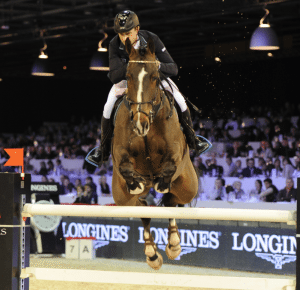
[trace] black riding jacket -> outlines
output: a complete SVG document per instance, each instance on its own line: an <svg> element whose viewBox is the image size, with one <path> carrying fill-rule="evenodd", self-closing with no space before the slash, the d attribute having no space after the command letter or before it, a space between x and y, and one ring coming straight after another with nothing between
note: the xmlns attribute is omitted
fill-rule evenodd
<svg viewBox="0 0 300 290"><path fill-rule="evenodd" d="M109 48L109 66L110 70L108 74L108 78L115 84L123 80L126 80L125 76L129 57L124 45L120 40L119 36L117 35L110 41ZM176 76L178 73L178 68L176 64L166 49L164 45L157 35L151 32L144 30L139 30L138 34L140 42L140 46L145 46L150 35L154 41L155 47L155 54L157 58L161 63L160 70L166 77Z"/></svg>

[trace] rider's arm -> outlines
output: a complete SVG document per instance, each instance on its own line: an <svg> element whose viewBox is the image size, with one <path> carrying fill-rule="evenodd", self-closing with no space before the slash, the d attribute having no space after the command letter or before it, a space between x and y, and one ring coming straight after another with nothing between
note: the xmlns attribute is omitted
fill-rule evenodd
<svg viewBox="0 0 300 290"><path fill-rule="evenodd" d="M127 63L120 58L118 54L118 46L114 45L111 42L109 45L109 66L110 70L108 74L109 79L115 84L121 81L126 79L125 76L126 75Z"/></svg>
<svg viewBox="0 0 300 290"><path fill-rule="evenodd" d="M160 67L160 71L167 77L176 76L178 73L178 69L177 65L174 61L169 53L163 43L158 36L153 33L150 34L153 39L154 39L155 45L155 52L157 59L161 62Z"/></svg>

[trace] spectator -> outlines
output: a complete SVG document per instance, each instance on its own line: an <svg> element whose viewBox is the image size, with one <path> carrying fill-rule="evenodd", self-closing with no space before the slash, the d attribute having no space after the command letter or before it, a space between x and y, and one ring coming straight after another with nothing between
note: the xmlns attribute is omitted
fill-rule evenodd
<svg viewBox="0 0 300 290"><path fill-rule="evenodd" d="M295 150L291 149L289 146L287 138L283 138L281 143L278 148L276 148L275 152L275 156L283 156L287 158L294 157L295 155Z"/></svg>
<svg viewBox="0 0 300 290"><path fill-rule="evenodd" d="M97 191L94 191L92 186L91 183L89 183L85 185L85 191L87 192L87 196L88 198L89 204L98 204L98 196L96 192Z"/></svg>
<svg viewBox="0 0 300 290"><path fill-rule="evenodd" d="M215 181L215 185L213 190L210 193L208 197L209 200L227 200L227 195L224 184L221 178L217 178Z"/></svg>
<svg viewBox="0 0 300 290"><path fill-rule="evenodd" d="M79 178L75 180L75 186L76 188L81 185L82 185L81 178L80 180Z"/></svg>
<svg viewBox="0 0 300 290"><path fill-rule="evenodd" d="M300 157L300 138L298 141L294 142L294 144L293 148L295 152L295 156L296 156ZM300 118L299 119L300 121Z"/></svg>
<svg viewBox="0 0 300 290"><path fill-rule="evenodd" d="M287 201L289 202L298 200L297 199L297 189L294 188L294 182L292 178L287 178L286 181L286 186L284 189L280 190L278 194L277 201Z"/></svg>
<svg viewBox="0 0 300 290"><path fill-rule="evenodd" d="M300 178L300 163L298 163L295 170L294 169L293 177L298 178Z"/></svg>
<svg viewBox="0 0 300 290"><path fill-rule="evenodd" d="M227 156L225 161L228 166L229 167L224 170L224 177L232 177L236 169L236 165L233 162L231 157L229 156Z"/></svg>
<svg viewBox="0 0 300 290"><path fill-rule="evenodd" d="M282 172L283 170L281 166L281 163L279 158L277 158L276 160L275 158L274 165L274 169L272 169L272 177L280 177L282 176Z"/></svg>
<svg viewBox="0 0 300 290"><path fill-rule="evenodd" d="M72 159L71 156L71 154L69 146L65 146L63 150L63 155L65 159Z"/></svg>
<svg viewBox="0 0 300 290"><path fill-rule="evenodd" d="M296 156L294 157L295 163L295 167L299 166L297 165L300 164L300 156Z"/></svg>
<svg viewBox="0 0 300 290"><path fill-rule="evenodd" d="M60 159L56 159L56 164L54 170L56 175L58 176L65 173L65 171L61 163L61 160Z"/></svg>
<svg viewBox="0 0 300 290"><path fill-rule="evenodd" d="M262 169L261 167L262 175L265 177L270 177L271 175L271 173L268 169L266 162L263 160L262 163Z"/></svg>
<svg viewBox="0 0 300 290"><path fill-rule="evenodd" d="M209 166L207 170L207 172L210 177L221 177L223 174L223 168L222 166L218 166L217 163L216 158L212 158Z"/></svg>
<svg viewBox="0 0 300 290"><path fill-rule="evenodd" d="M293 143L295 143L297 139L298 141L300 138L300 132L298 128L297 130L297 128L293 126L292 128L291 126L290 133L288 135L288 140L292 142Z"/></svg>
<svg viewBox="0 0 300 290"><path fill-rule="evenodd" d="M24 158L24 171L25 173L36 174L36 170L34 168L30 163L30 160L33 158L27 157L29 158Z"/></svg>
<svg viewBox="0 0 300 290"><path fill-rule="evenodd" d="M206 168L208 168L209 167L211 163L211 159L207 159L205 160ZM207 175L207 170L206 173Z"/></svg>
<svg viewBox="0 0 300 290"><path fill-rule="evenodd" d="M249 202L258 202L260 198L259 198L262 191L262 184L261 180L257 179L256 181L255 179L255 189L252 189L249 194Z"/></svg>
<svg viewBox="0 0 300 290"><path fill-rule="evenodd" d="M272 141L274 136L274 132L271 130L270 126L266 126L268 127L265 127L262 134L261 135L261 139L264 140L271 142Z"/></svg>
<svg viewBox="0 0 300 290"><path fill-rule="evenodd" d="M235 165L235 169L232 174L232 177L237 177L241 176L242 172L242 168L241 164L242 166L241 160L236 160Z"/></svg>
<svg viewBox="0 0 300 290"><path fill-rule="evenodd" d="M287 178L292 178L295 168L293 166L290 161L290 159L284 158L283 157L282 162L283 166L282 177Z"/></svg>
<svg viewBox="0 0 300 290"><path fill-rule="evenodd" d="M57 153L51 149L51 146L46 146L45 148L45 152L47 156L46 158L49 159L55 159L57 157Z"/></svg>
<svg viewBox="0 0 300 290"><path fill-rule="evenodd" d="M227 130L237 130L239 129L239 125L236 118L232 118L234 119L229 119L227 123L225 124L224 129Z"/></svg>
<svg viewBox="0 0 300 290"><path fill-rule="evenodd" d="M54 173L54 165L52 161L50 159L47 163L48 167L47 169L48 171L48 175L53 175Z"/></svg>
<svg viewBox="0 0 300 290"><path fill-rule="evenodd" d="M83 150L82 150L81 146L77 145L73 145L73 149L72 150L74 153L76 157L76 158L80 159L84 159L86 157L87 153L88 152L86 152Z"/></svg>
<svg viewBox="0 0 300 290"><path fill-rule="evenodd" d="M63 187L64 183L64 179L69 177L66 175L60 175L60 185L62 185Z"/></svg>
<svg viewBox="0 0 300 290"><path fill-rule="evenodd" d="M85 186L80 185L76 188L77 190L77 194L76 198L74 202L74 204L78 203L89 204L89 200L87 192L84 187Z"/></svg>
<svg viewBox="0 0 300 290"><path fill-rule="evenodd" d="M267 171L269 172L269 176L271 175L272 169L276 168L275 167L274 165L271 157L267 157L266 160Z"/></svg>
<svg viewBox="0 0 300 290"><path fill-rule="evenodd" d="M244 154L243 153L243 147L241 146L241 142L239 141L234 141L232 145L232 147L230 147L227 151L227 156L234 157L240 157L246 155Z"/></svg>
<svg viewBox="0 0 300 290"><path fill-rule="evenodd" d="M48 168L47 170L46 165L44 161L41 161L40 163L40 167L41 166L38 174L41 175L47 175L48 173Z"/></svg>
<svg viewBox="0 0 300 290"><path fill-rule="evenodd" d="M276 202L277 195L278 193L278 189L272 184L272 180L269 178L268 178L264 180L264 185L265 183L266 190L261 192L260 197L261 200L267 202Z"/></svg>
<svg viewBox="0 0 300 290"><path fill-rule="evenodd" d="M66 194L70 193L74 193L76 192L75 187L72 183L70 183L69 177L66 177L63 182L64 193Z"/></svg>
<svg viewBox="0 0 300 290"><path fill-rule="evenodd" d="M243 189L241 189L242 185L243 184L239 181L235 181L233 184L233 186L235 194L235 199L242 201L246 201L246 197L245 193Z"/></svg>
<svg viewBox="0 0 300 290"><path fill-rule="evenodd" d="M100 190L101 194L105 196L105 195L109 195L111 192L109 186L106 182L106 176L104 175L102 175L99 179Z"/></svg>
<svg viewBox="0 0 300 290"><path fill-rule="evenodd" d="M207 169L205 165L203 164L202 159L202 158L197 156L196 158L195 156L193 163L196 168L198 168L199 172L199 174L202 178L207 172Z"/></svg>
<svg viewBox="0 0 300 290"><path fill-rule="evenodd" d="M37 152L36 157L35 155L35 159L47 159L48 155L45 151L44 147L43 146L39 146Z"/></svg>
<svg viewBox="0 0 300 290"><path fill-rule="evenodd" d="M262 170L264 163L265 165L265 160L261 157L259 157L258 160L258 164L257 168L261 170Z"/></svg>
<svg viewBox="0 0 300 290"><path fill-rule="evenodd" d="M227 196L227 201L232 202L236 201L236 196L234 188L230 185L227 185L225 188L225 189Z"/></svg>
<svg viewBox="0 0 300 290"><path fill-rule="evenodd" d="M254 166L254 160L253 158L249 158L246 160L247 166L247 167L242 170L241 176L244 177L252 177L263 174L262 173L262 171Z"/></svg>
<svg viewBox="0 0 300 290"><path fill-rule="evenodd" d="M85 185L90 185L95 193L97 189L97 187L95 183L94 184L92 177L88 176L89 177L86 177L85 181Z"/></svg>

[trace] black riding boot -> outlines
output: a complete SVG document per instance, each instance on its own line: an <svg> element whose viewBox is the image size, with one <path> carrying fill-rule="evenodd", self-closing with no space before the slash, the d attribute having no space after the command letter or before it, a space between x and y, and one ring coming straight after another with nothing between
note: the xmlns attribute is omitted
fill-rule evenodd
<svg viewBox="0 0 300 290"><path fill-rule="evenodd" d="M186 137L189 148L195 150L198 155L202 154L204 152L209 148L210 148L211 144L207 142L207 140L196 135L193 129L193 125L188 107L183 113L182 111L182 120L181 124L183 125L183 131Z"/></svg>
<svg viewBox="0 0 300 290"><path fill-rule="evenodd" d="M113 126L112 128L111 120L106 118L102 116L101 125L101 142L100 146L96 149L94 155L90 155L87 159L93 163L98 164L99 168L100 166L101 168L102 162L107 162L110 154L110 143L113 131Z"/></svg>

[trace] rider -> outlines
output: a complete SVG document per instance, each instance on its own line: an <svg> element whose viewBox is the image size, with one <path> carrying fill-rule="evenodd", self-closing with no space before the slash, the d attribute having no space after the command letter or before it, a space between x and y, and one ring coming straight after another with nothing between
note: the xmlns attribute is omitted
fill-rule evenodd
<svg viewBox="0 0 300 290"><path fill-rule="evenodd" d="M164 88L172 93L182 112L182 119L181 124L186 137L189 148L194 149L198 155L207 150L210 146L207 140L195 135L189 110L187 106L184 98L170 77L178 75L178 69L176 64L157 35L145 30L140 30L139 20L136 14L128 9L117 14L114 21L114 29L117 34L111 41L109 45L109 65L110 69L108 75L109 79L112 81L113 85L109 93L107 101L105 105L101 122L101 144L95 151L94 155L89 155L87 159L100 167L102 162L108 160L110 152L110 142L113 131L112 123L110 119L114 105L120 95L124 93L127 87L126 75L126 71L129 58L128 54L125 49L125 42L128 37L135 49L141 46L146 46L148 38L151 36L154 41L155 47L155 54L159 62L159 69L168 79L170 86L165 80L161 81Z"/></svg>

